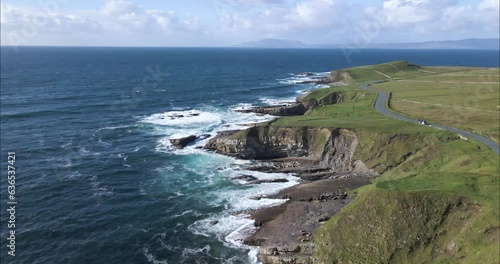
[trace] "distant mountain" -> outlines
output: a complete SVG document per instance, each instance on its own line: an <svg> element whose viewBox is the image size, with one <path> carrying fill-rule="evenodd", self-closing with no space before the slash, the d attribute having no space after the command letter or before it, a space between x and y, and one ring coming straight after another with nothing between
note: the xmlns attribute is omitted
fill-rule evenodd
<svg viewBox="0 0 500 264"><path fill-rule="evenodd" d="M237 47L258 48L309 48L309 46L299 41L292 40L278 39L262 39L262 40L254 42L247 42L237 45Z"/></svg>
<svg viewBox="0 0 500 264"><path fill-rule="evenodd" d="M379 49L491 49L496 50L500 49L500 39L469 39L459 40L437 41L418 42L406 43L373 43L361 46L353 44L336 44L308 45L299 41L279 39L265 39L255 42L247 42L237 45L237 47L258 48L356 48Z"/></svg>
<svg viewBox="0 0 500 264"><path fill-rule="evenodd" d="M398 49L499 49L500 43L500 39L466 39L462 40L438 41L419 42L409 43L395 43L375 44L371 44L368 48Z"/></svg>

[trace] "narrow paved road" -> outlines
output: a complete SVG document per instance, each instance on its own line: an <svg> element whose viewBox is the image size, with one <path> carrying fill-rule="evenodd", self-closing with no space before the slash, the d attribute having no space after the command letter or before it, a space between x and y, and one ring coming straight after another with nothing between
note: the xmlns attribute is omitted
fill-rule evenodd
<svg viewBox="0 0 500 264"><path fill-rule="evenodd" d="M419 124L418 120L403 116L397 114L387 110L385 106L388 98L387 92L377 90L367 87L375 83L369 83L367 84L362 84L358 87L365 90L378 93L378 95L375 104L375 110L380 113L388 117L395 119L414 123ZM455 128L437 124L428 124L428 126L444 130L463 136L467 138L476 140L484 144L495 152L495 153L500 154L500 145L495 142L484 137L470 132L465 131Z"/></svg>

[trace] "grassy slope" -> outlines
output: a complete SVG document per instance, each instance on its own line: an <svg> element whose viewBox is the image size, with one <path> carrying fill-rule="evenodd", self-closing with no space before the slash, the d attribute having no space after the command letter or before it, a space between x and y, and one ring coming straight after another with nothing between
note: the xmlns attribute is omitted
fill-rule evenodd
<svg viewBox="0 0 500 264"><path fill-rule="evenodd" d="M386 118L374 112L372 106L375 96L352 85L315 91L304 98L321 100L332 93L344 93L341 101L333 105L326 105L310 111L304 116L282 118L271 124L278 126L340 127L353 129L361 140L355 156L382 174L372 184L354 191L358 197L322 227L315 236L316 256L325 263L499 263L499 173L499 156L478 143L461 140L449 133ZM390 76L437 79L435 73L460 74L464 68L428 67L418 67L401 62L345 69L358 82L385 79L375 70ZM412 86L407 86L407 90L412 91Z"/></svg>

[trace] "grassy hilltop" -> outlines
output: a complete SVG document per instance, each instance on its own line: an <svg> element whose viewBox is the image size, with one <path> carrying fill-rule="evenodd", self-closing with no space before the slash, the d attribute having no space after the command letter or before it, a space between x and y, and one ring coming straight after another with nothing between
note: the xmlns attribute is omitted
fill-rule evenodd
<svg viewBox="0 0 500 264"><path fill-rule="evenodd" d="M356 199L319 229L315 236L316 258L325 263L499 263L499 249L500 223L499 156L486 147L476 142L462 139L453 134L428 127L390 119L373 111L373 105L376 95L358 88L357 84L374 80L388 81L371 86L376 89L390 91L393 97L387 106L398 113L468 130L499 141L499 69L447 67L422 67L402 61L359 67L332 72L331 78L351 85L313 91L300 100L304 101L314 99L321 105L302 116L285 117L267 125L278 126L337 127L348 128L355 131L361 143L354 155L381 174L372 184L352 191Z"/></svg>

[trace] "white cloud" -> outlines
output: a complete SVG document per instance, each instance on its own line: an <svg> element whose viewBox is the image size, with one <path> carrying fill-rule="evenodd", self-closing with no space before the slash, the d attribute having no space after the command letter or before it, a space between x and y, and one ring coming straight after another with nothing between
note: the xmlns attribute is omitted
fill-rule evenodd
<svg viewBox="0 0 500 264"><path fill-rule="evenodd" d="M379 7L375 6L369 6L364 9L364 16L378 22L384 32L392 31L396 32L400 30L423 34L429 34L441 32L472 32L485 28L494 26L498 27L498 16L499 0L486 0L476 5L478 6L464 5L456 0L433 1L429 0L386 0Z"/></svg>
<svg viewBox="0 0 500 264"><path fill-rule="evenodd" d="M70 39L77 35L95 39L95 45L101 45L99 41L107 44L114 37L117 41L125 37L132 38L142 38L149 35L160 40L162 35L167 37L177 32L181 34L187 33L204 34L204 29L198 17L190 15L180 18L175 11L157 10L148 10L128 0L107 0L101 9L87 11L80 10L66 11L62 12L59 7L52 12L47 12L42 8L28 8L2 4L1 16L2 44L13 45L29 45L37 42L37 38L43 38L48 35L53 35L57 33L61 35L60 43L67 45L74 45ZM136 43L132 39L131 43Z"/></svg>
<svg viewBox="0 0 500 264"><path fill-rule="evenodd" d="M337 6L334 0L311 0L309 1L305 1L297 4L295 8L295 14L289 19L300 23L307 27L320 27L330 26L334 23L337 18L337 14L339 10L336 9Z"/></svg>
<svg viewBox="0 0 500 264"><path fill-rule="evenodd" d="M267 5L281 6L283 4L283 0L216 0L215 5L219 8L226 8L242 10L246 10L249 8L266 6Z"/></svg>
<svg viewBox="0 0 500 264"><path fill-rule="evenodd" d="M288 35L299 34L305 35L314 34L321 32L325 33L335 28L340 20L340 10L345 9L345 5L339 5L338 1L330 0L302 0L292 4L287 5L268 4L272 1L258 1L253 4L260 4L264 8L256 9L248 9L241 11L239 7L233 8L225 6L224 9L219 10L219 21L223 28L234 32L241 31L242 35L251 33L252 36L268 36L279 37ZM239 0L229 1L234 2L245 3L251 1Z"/></svg>
<svg viewBox="0 0 500 264"><path fill-rule="evenodd" d="M484 24L498 31L499 26L500 2L499 0L486 0L482 2L477 7L480 19Z"/></svg>
<svg viewBox="0 0 500 264"><path fill-rule="evenodd" d="M383 2L382 13L385 20L385 26L396 28L422 26L418 24L435 21L440 18L442 10L453 4L453 1L445 0L441 1L419 0L388 0Z"/></svg>
<svg viewBox="0 0 500 264"><path fill-rule="evenodd" d="M104 15L109 16L120 16L124 14L139 14L144 12L144 10L139 7L135 4L129 1L125 0L107 0L105 4L99 11L103 13Z"/></svg>
<svg viewBox="0 0 500 264"><path fill-rule="evenodd" d="M228 12L223 12L219 14L219 18L222 28L228 30L234 30L238 31L241 30L245 30L251 28L251 22L245 19L234 13Z"/></svg>
<svg viewBox="0 0 500 264"><path fill-rule="evenodd" d="M438 22L441 30L446 31L457 31L467 29L473 29L479 27L480 25L475 17L471 16L473 9L470 5L466 6L458 6L446 8L443 13L440 21Z"/></svg>
<svg viewBox="0 0 500 264"><path fill-rule="evenodd" d="M500 6L500 1L498 0L485 0L478 5L478 9L481 11L490 11L498 13Z"/></svg>

